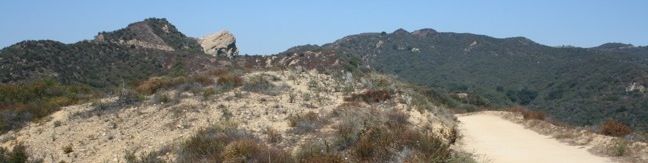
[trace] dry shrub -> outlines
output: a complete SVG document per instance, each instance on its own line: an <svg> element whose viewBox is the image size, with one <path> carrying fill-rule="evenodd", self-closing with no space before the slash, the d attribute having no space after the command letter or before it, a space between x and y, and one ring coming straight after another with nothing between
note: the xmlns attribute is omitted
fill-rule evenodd
<svg viewBox="0 0 648 163"><path fill-rule="evenodd" d="M535 111L530 110L526 108L520 106L516 106L509 109L509 111L516 113L518 113L522 115L524 119L528 120L532 119L541 120L545 120L545 115L543 112Z"/></svg>
<svg viewBox="0 0 648 163"><path fill-rule="evenodd" d="M212 70L207 71L207 73L205 74L212 76L221 76L221 75L229 73L229 71L225 69L216 69Z"/></svg>
<svg viewBox="0 0 648 163"><path fill-rule="evenodd" d="M608 119L608 120L604 122L601 126L601 130L600 132L605 135L621 137L630 134L632 131L632 129L626 125L622 123L612 119Z"/></svg>
<svg viewBox="0 0 648 163"><path fill-rule="evenodd" d="M0 148L0 162L7 163L16 163L35 162L43 162L43 160L30 156L30 153L28 153L25 146L21 144L16 144L11 151L5 148L1 147Z"/></svg>
<svg viewBox="0 0 648 163"><path fill-rule="evenodd" d="M407 114L401 111L397 110L392 110L394 111L387 112L386 115L389 120L389 121L386 122L388 127L403 127L409 124L408 120L409 118L409 114Z"/></svg>
<svg viewBox="0 0 648 163"><path fill-rule="evenodd" d="M398 139L396 133L392 133L393 131L383 128L375 127L377 128L370 128L361 134L360 133L360 137L352 149L356 157L360 160L364 161L377 162L383 160L388 160L390 156L389 149L395 144Z"/></svg>
<svg viewBox="0 0 648 163"><path fill-rule="evenodd" d="M202 75L193 75L195 76L191 76L189 81L198 83L202 85L209 85L214 83L214 81L210 76Z"/></svg>
<svg viewBox="0 0 648 163"><path fill-rule="evenodd" d="M246 91L251 92L259 93L272 96L275 96L281 93L286 87L285 85L281 85L277 86L272 83L266 79L266 77L270 77L272 76L262 74L262 75L253 76L248 79L249 80L244 83L242 90Z"/></svg>
<svg viewBox="0 0 648 163"><path fill-rule="evenodd" d="M153 77L139 83L135 90L140 93L149 95L154 93L161 89L163 89L173 87L184 83L187 81L186 78L182 77L177 77L173 78L169 77Z"/></svg>
<svg viewBox="0 0 648 163"><path fill-rule="evenodd" d="M65 146L62 148L62 149L65 154L68 154L74 151L73 150L72 144L70 144Z"/></svg>
<svg viewBox="0 0 648 163"><path fill-rule="evenodd" d="M385 101L391 99L391 93L385 90L368 90L363 93L359 94L353 94L349 97L345 98L344 100L349 102L352 101L363 101L367 103L375 103Z"/></svg>
<svg viewBox="0 0 648 163"><path fill-rule="evenodd" d="M265 146L256 141L248 139L238 140L231 143L226 146L222 154L223 158L223 162L257 162L261 163L266 162L275 162L288 163L293 162L292 157L285 151Z"/></svg>
<svg viewBox="0 0 648 163"><path fill-rule="evenodd" d="M249 158L251 158L253 154L259 153L261 147L254 141L252 140L246 139L244 140L238 140L228 144L224 149L223 153L222 151L222 156L224 160L223 162L244 162Z"/></svg>
<svg viewBox="0 0 648 163"><path fill-rule="evenodd" d="M291 131L298 134L301 134L315 131L316 130L321 126L323 122L320 118L318 114L311 111L307 113L302 115L292 116L288 117L289 126L294 128Z"/></svg>
<svg viewBox="0 0 648 163"><path fill-rule="evenodd" d="M238 87L243 85L243 80L240 76L236 76L232 74L228 73L223 73L218 76L217 82L219 85L231 87Z"/></svg>
<svg viewBox="0 0 648 163"><path fill-rule="evenodd" d="M232 142L238 140L251 139L254 137L244 131L237 129L236 125L225 123L220 125L201 130L193 136L182 145L177 158L176 162L201 162L205 160L209 160L211 162L223 162L223 158L221 154L226 146Z"/></svg>
<svg viewBox="0 0 648 163"><path fill-rule="evenodd" d="M281 142L282 138L282 136L280 132L273 128L269 127L267 128L266 128L265 132L267 136L267 141L271 143L277 143Z"/></svg>
<svg viewBox="0 0 648 163"><path fill-rule="evenodd" d="M217 126L201 130L182 145L177 154L178 156L175 162L257 162L261 163L266 162L285 162L287 163L294 162L292 157L285 151L263 145L263 143L247 132L236 128L235 124L225 122L224 124Z"/></svg>
<svg viewBox="0 0 648 163"><path fill-rule="evenodd" d="M296 154L296 159L298 162L309 163L339 163L344 162L344 158L339 154L333 151L333 149L328 145L325 140L324 144L316 142L307 142L301 145L299 149L300 149Z"/></svg>
<svg viewBox="0 0 648 163"><path fill-rule="evenodd" d="M396 111L387 111L375 109L363 110L356 107L351 107L347 108L339 108L330 113L335 117L339 117L339 122L336 126L334 148L343 151L348 151L352 161L361 162L387 162L392 161L397 157L396 153L406 150L412 151L403 156L416 155L411 157L421 158L425 162L438 160L442 162L450 158L450 149L443 139L433 135L423 134L421 131L411 128L407 121L408 115L402 112Z"/></svg>
<svg viewBox="0 0 648 163"><path fill-rule="evenodd" d="M313 155L308 157L302 158L304 159L299 160L299 162L308 163L340 163L345 162L343 157L339 155L333 154L320 154L318 155Z"/></svg>

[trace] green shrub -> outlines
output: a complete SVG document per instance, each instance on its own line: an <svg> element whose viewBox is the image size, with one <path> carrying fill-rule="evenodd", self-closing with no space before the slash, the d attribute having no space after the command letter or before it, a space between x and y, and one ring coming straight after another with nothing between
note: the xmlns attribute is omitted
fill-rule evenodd
<svg viewBox="0 0 648 163"><path fill-rule="evenodd" d="M623 140L619 139L620 140L615 140L611 146L610 147L610 153L614 156L622 156L626 155L628 151L627 147L629 143Z"/></svg>
<svg viewBox="0 0 648 163"><path fill-rule="evenodd" d="M13 147L12 151L8 151L8 150L4 148L0 148L0 162L5 163L23 163L28 162L28 160L32 162L43 162L42 160L34 158L29 159L29 153L26 152L26 147L21 144L18 144Z"/></svg>
<svg viewBox="0 0 648 163"><path fill-rule="evenodd" d="M58 111L60 107L81 103L95 96L94 90L82 85L64 85L52 80L45 79L27 83L7 84L0 84L0 133L2 133L12 129L20 128L26 123L31 121L40 119L49 115L54 112Z"/></svg>
<svg viewBox="0 0 648 163"><path fill-rule="evenodd" d="M182 85L185 85L194 83L198 84L202 86L206 86L214 83L210 76L203 75L197 74L199 75L192 75L188 77L181 76L177 77L169 77L165 76L161 77L153 77L146 80L140 82L135 88L137 92L148 95L155 93L161 89L167 89Z"/></svg>
<svg viewBox="0 0 648 163"><path fill-rule="evenodd" d="M278 95L282 91L282 87L276 86L269 81L265 79L263 75L259 75L257 76L253 76L248 79L244 84L242 88L245 91L259 93L274 96Z"/></svg>

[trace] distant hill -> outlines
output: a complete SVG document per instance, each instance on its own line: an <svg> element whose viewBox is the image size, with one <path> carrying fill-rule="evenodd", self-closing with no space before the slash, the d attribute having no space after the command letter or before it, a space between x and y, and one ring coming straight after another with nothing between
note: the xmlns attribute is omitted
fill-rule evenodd
<svg viewBox="0 0 648 163"><path fill-rule="evenodd" d="M111 32L102 32L97 35L95 40L78 42L73 44L65 44L55 41L44 40L40 41L24 41L3 49L0 53L0 79L1 83L23 82L46 78L52 78L64 84L84 84L98 88L105 88L145 79L153 75L161 75L171 73L191 72L191 70L211 65L210 56L204 54L199 44L195 39L187 37L178 31L174 26L164 19L149 18L143 21L134 23L125 28Z"/></svg>
<svg viewBox="0 0 648 163"><path fill-rule="evenodd" d="M465 33L438 32L432 29L423 29L411 32L400 29L390 33L366 33L348 36L320 47L307 46L290 49L285 53L299 53L299 51L332 51L338 55L356 57L364 66L384 73L396 75L402 79L423 85L444 90L451 95L467 93L469 97L455 99L477 106L494 106L525 105L548 113L553 117L572 124L585 125L596 125L608 118L619 119L635 128L648 129L648 95L644 88L648 85L648 48L624 44L612 43L592 48L567 47L559 48L542 45L523 37L501 38Z"/></svg>

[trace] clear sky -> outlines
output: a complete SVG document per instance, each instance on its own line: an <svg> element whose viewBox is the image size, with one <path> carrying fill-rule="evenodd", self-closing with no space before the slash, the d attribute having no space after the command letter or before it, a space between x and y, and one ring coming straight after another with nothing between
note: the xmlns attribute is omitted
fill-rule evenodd
<svg viewBox="0 0 648 163"><path fill-rule="evenodd" d="M489 35L496 37L524 36L540 43L553 46L562 45L572 45L584 47L591 47L607 42L620 42L638 45L648 45L648 0L541 0L537 1L515 0L454 0L450 1L360 0L335 0L319 1L293 0L271 0L257 1L235 0L228 1L130 0L96 1L86 0L0 0L0 47L5 47L20 41L30 39L50 39L70 43L86 39L90 39L100 31L111 31L124 27L129 23L142 20L149 17L165 17L187 36L198 37L227 28L236 35L239 48L242 54L267 54L276 53L296 45L328 43L347 35L368 32L392 31L401 28L411 31L422 28L430 28L445 32L463 32Z"/></svg>

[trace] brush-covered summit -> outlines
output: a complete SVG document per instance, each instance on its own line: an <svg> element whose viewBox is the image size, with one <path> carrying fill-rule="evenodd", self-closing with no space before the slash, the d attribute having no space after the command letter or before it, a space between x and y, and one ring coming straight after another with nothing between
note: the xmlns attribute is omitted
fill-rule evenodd
<svg viewBox="0 0 648 163"><path fill-rule="evenodd" d="M168 51L182 50L195 51L200 51L202 50L196 39L191 38L186 36L177 30L175 26L171 24L165 19L154 18L150 18L143 21L130 24L125 28L110 32L101 32L95 37L95 41L100 42L108 42L139 47L156 49Z"/></svg>
<svg viewBox="0 0 648 163"><path fill-rule="evenodd" d="M636 128L646 129L648 122L648 92L644 91L648 84L648 48L616 43L607 44L592 48L564 47L552 47L540 44L523 37L502 38L466 33L439 32L432 29L422 29L411 32L399 29L391 33L366 33L348 36L320 47L300 48L291 49L286 53L296 53L326 51L348 56L365 67L389 74L396 75L405 80L446 91L458 101L471 104L466 106L458 103L448 105L471 110L478 106L486 106L495 107L509 105L526 105L550 113L551 116L570 123L584 125L596 125L606 119L618 119Z"/></svg>
<svg viewBox="0 0 648 163"><path fill-rule="evenodd" d="M50 40L24 41L0 50L0 83L19 83L30 82L45 79L52 79L65 84L82 84L100 88L110 87L145 79L151 76L178 73L192 72L197 69L214 66L215 57L205 54L197 39L186 36L177 30L175 26L170 23L165 19L151 18L142 21L133 23L122 29L110 32L101 32L92 40L81 41L73 44L66 44Z"/></svg>

